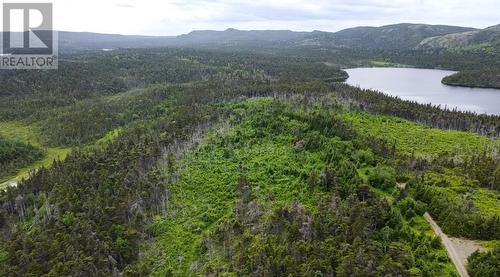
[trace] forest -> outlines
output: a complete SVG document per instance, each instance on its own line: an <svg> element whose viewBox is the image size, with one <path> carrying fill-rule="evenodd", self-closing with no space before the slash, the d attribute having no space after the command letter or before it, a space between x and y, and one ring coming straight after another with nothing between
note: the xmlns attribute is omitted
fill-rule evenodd
<svg viewBox="0 0 500 277"><path fill-rule="evenodd" d="M456 86L476 87L491 88L500 88L500 70L490 69L491 70L486 69L482 70L476 70L462 71L450 76L444 78L443 81L444 84Z"/></svg>
<svg viewBox="0 0 500 277"><path fill-rule="evenodd" d="M499 192L500 188L500 117L455 110L403 100L374 91L356 88L342 83L347 77L342 59L335 63L320 61L319 49L300 57L289 50L280 54L224 50L167 49L125 49L105 52L93 51L69 54L62 59L59 71L1 71L0 104L0 169L19 170L48 156L55 158L0 192L0 271L3 276L294 276L459 276L440 240L421 215L430 213L448 235L484 241L486 250L470 256L468 270L471 276L498 276L500 272L498 261L500 230ZM370 59L353 59L357 52L343 58L350 63L365 63ZM393 62L404 62L403 56L394 55Z"/></svg>

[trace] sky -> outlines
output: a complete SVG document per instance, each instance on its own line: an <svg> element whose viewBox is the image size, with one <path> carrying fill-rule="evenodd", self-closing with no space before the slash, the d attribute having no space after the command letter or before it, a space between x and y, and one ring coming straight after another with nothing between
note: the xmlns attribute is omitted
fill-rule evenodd
<svg viewBox="0 0 500 277"><path fill-rule="evenodd" d="M500 23L500 0L395 0L391 1L377 0L354 0L350 1L332 0L212 0L53 0L28 0L24 1L12 0L2 0L2 2L52 2L54 6L54 24L56 30L71 31L84 31L106 33L152 35L175 35L184 34L194 30L224 30L228 28L247 30L277 29L281 30L310 31L314 30L333 31L359 26L379 26L397 23L421 23L455 25L482 28Z"/></svg>

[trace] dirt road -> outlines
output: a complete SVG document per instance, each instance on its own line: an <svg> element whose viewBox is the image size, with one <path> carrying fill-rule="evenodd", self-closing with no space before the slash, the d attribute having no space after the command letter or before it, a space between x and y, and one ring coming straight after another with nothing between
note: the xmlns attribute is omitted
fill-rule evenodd
<svg viewBox="0 0 500 277"><path fill-rule="evenodd" d="M430 224L432 228L436 235L440 237L443 244L447 251L450 258L454 264L458 272L461 277L468 277L469 275L466 269L465 264L461 260L459 255L455 249L452 242L448 236L444 233L443 233L441 229L427 212L424 215L424 217Z"/></svg>

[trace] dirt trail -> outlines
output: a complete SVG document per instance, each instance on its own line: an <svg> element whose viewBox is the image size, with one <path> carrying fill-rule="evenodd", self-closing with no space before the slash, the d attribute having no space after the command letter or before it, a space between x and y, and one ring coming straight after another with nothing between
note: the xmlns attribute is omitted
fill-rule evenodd
<svg viewBox="0 0 500 277"><path fill-rule="evenodd" d="M450 258L454 264L458 272L461 277L468 277L469 275L466 269L466 266L461 258L461 257L454 247L453 243L447 235L443 233L441 229L427 212L424 215L424 217L430 224L433 230L436 234L441 240L447 251Z"/></svg>
<svg viewBox="0 0 500 277"><path fill-rule="evenodd" d="M471 240L458 238L450 238L451 241L454 247L460 258L467 267L468 262L467 258L475 252L475 251L479 250L480 252L485 250L486 248L482 246L480 241Z"/></svg>

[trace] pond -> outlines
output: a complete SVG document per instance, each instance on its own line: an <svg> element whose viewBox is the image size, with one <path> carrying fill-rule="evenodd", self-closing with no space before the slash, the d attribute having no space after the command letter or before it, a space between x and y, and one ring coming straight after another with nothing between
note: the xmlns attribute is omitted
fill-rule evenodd
<svg viewBox="0 0 500 277"><path fill-rule="evenodd" d="M350 76L346 83L366 89L370 89L377 90L392 96L397 96L402 99L415 101L419 103L426 104L440 105L451 109L455 108L464 111L472 111L480 114L482 113L500 115L500 89L471 88L447 86L441 83L441 79L456 72L452 71L429 69L403 68L355 68L346 70Z"/></svg>

